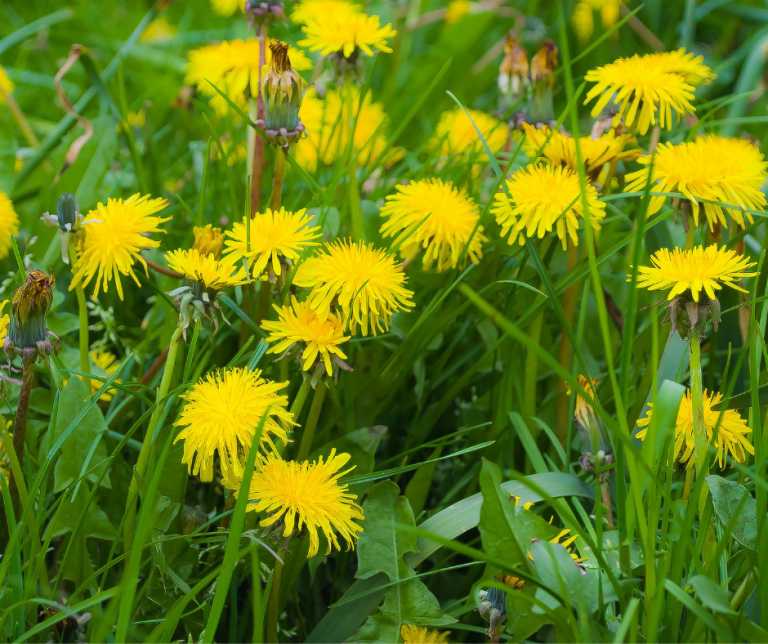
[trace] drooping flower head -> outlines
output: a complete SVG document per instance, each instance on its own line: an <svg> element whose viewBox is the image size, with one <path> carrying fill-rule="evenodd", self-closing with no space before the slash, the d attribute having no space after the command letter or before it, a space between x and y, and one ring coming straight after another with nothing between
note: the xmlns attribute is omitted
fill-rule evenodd
<svg viewBox="0 0 768 644"><path fill-rule="evenodd" d="M551 39L546 39L539 50L534 56L531 62L530 68L531 82L535 84L546 80L546 84L550 86L554 84L554 77L552 76L557 67L557 62L558 48Z"/></svg>
<svg viewBox="0 0 768 644"><path fill-rule="evenodd" d="M109 282L114 280L119 298L123 300L123 290L120 275L129 276L139 285L133 266L137 260L147 271L146 263L140 253L143 248L157 248L161 243L146 236L151 233L165 233L158 225L172 219L155 216L170 203L164 198L151 199L149 195L141 196L137 193L126 200L109 198L106 205L100 203L86 217L83 224L94 223L84 228L85 234L78 239L79 255L73 267L74 276L70 286L71 291L78 283L86 287L95 278L94 296L98 297L100 291L108 292Z"/></svg>
<svg viewBox="0 0 768 644"><path fill-rule="evenodd" d="M320 228L311 226L311 217L302 209L294 213L281 208L278 212L267 208L264 213L257 213L252 219L246 218L234 224L232 230L226 233L224 261L231 264L239 263L246 257L254 277L258 278L266 270L274 276L280 276L283 272L283 264L297 261L305 248L319 245L314 240L321 236Z"/></svg>
<svg viewBox="0 0 768 644"><path fill-rule="evenodd" d="M8 198L6 194L0 190L0 259L7 257L11 249L11 236L17 236L19 232L19 218L14 209L12 201Z"/></svg>
<svg viewBox="0 0 768 644"><path fill-rule="evenodd" d="M636 158L643 153L639 148L624 149L627 145L635 142L635 137L627 132L618 135L612 130L595 139L590 136L583 136L579 138L581 157L587 174L592 181L596 181L606 163L613 163ZM526 136L522 147L526 155L533 159L540 154L544 160L554 166L565 166L578 173L575 138L556 130L551 131L547 124L537 128L527 123L522 123Z"/></svg>
<svg viewBox="0 0 768 644"><path fill-rule="evenodd" d="M510 31L506 37L504 45L504 56L501 63L497 82L500 95L499 107L501 112L505 113L515 105L525 95L529 82L528 78L529 66L527 53L517 37Z"/></svg>
<svg viewBox="0 0 768 644"><path fill-rule="evenodd" d="M428 145L428 149L436 151L438 157L447 158L454 156L470 157L479 164L486 162L486 152L475 126L479 129L492 152L496 153L503 149L507 141L508 129L507 125L501 121L481 111L468 109L469 119L460 107L441 114L433 136Z"/></svg>
<svg viewBox="0 0 768 644"><path fill-rule="evenodd" d="M592 111L592 116L596 116L611 102L618 107L612 121L615 127L622 119L627 126L635 124L638 132L643 135L658 121L660 127L670 129L683 115L695 113L693 105L695 74L690 71L691 63L680 51L674 56L669 55L665 58L658 58L654 55L640 56L636 54L630 58L621 58L607 65L588 72L584 79L595 84L587 93L585 104L599 97ZM674 62L679 66L675 70Z"/></svg>
<svg viewBox="0 0 768 644"><path fill-rule="evenodd" d="M754 454L754 448L746 436L752 432L737 410L726 410L719 425L717 439L714 444L717 453L715 459L722 470L727 466L726 457L730 456L739 463L745 463L747 453ZM691 390L688 389L682 399L678 411L675 427L674 457L690 469L694 464L695 441L694 434ZM711 444L715 428L722 412L714 409L722 400L722 395L718 393L709 394L705 389L703 393L703 409L707 438L707 442ZM638 426L644 428L635 437L643 441L646 437L653 414L653 403L648 403L649 408L646 412L646 417L638 421Z"/></svg>
<svg viewBox="0 0 768 644"><path fill-rule="evenodd" d="M237 268L231 264L216 260L213 254L201 254L196 248L189 250L177 250L164 254L170 268L184 276L184 286L171 291L170 295L176 298L176 303L180 311L180 321L184 329L188 328L192 322L198 319L209 320L218 330L217 297L222 290L247 283L247 275L243 267Z"/></svg>
<svg viewBox="0 0 768 644"><path fill-rule="evenodd" d="M0 65L0 88L2 88L2 91L0 91L0 105L5 104L5 94L10 95L13 91L14 87L14 83L10 79L7 74L4 68Z"/></svg>
<svg viewBox="0 0 768 644"><path fill-rule="evenodd" d="M219 260L224 242L224 236L220 228L211 226L213 224L208 224L204 226L195 226L193 229L194 242L193 243L193 249L198 251L202 255L213 255L214 259Z"/></svg>
<svg viewBox="0 0 768 644"><path fill-rule="evenodd" d="M302 0L299 2L295 3L290 17L293 22L297 24L305 24L329 14L333 14L340 15L344 14L351 15L362 13L362 7L347 0Z"/></svg>
<svg viewBox="0 0 768 644"><path fill-rule="evenodd" d="M338 11L319 14L308 20L302 29L306 37L297 44L312 51L319 51L322 56L337 54L349 60L361 52L371 57L375 51L391 53L392 49L388 45L387 41L398 34L389 24L381 27L379 16L375 15L369 16L361 12Z"/></svg>
<svg viewBox="0 0 768 644"><path fill-rule="evenodd" d="M287 409L288 401L286 396L277 393L289 383L278 383L263 379L259 370L253 370L233 368L210 373L200 379L190 392L182 395L185 402L179 418L174 424L183 428L173 443L184 440L184 452L182 462L188 465L190 474L197 476L203 481L213 481L213 458L217 451L225 478L230 476L241 477L246 456L262 418L266 415L261 436L261 444L275 449L273 438L279 438L285 445L289 440L287 435L293 424L293 414Z"/></svg>
<svg viewBox="0 0 768 644"><path fill-rule="evenodd" d="M21 356L24 363L28 364L37 360L46 360L53 351L57 352L61 341L48 331L46 317L52 304L55 279L53 273L49 276L41 270L34 269L28 272L25 282L16 289L12 297L8 334L4 343L5 354L12 353Z"/></svg>
<svg viewBox="0 0 768 644"><path fill-rule="evenodd" d="M496 195L492 212L501 227L501 237L507 237L510 245L517 239L520 245L525 244L525 237L542 237L555 230L565 250L569 238L574 245L578 245L577 231L584 216L580 182L578 176L569 167L556 167L543 164L526 167L515 172L506 183L509 196L501 192ZM596 230L600 230L600 221L605 217L605 204L599 201L594 186L586 185L586 192L591 227Z"/></svg>
<svg viewBox="0 0 768 644"><path fill-rule="evenodd" d="M319 532L323 533L328 543L327 554L331 553L333 547L341 551L338 536L344 539L348 550L353 548L363 529L356 521L362 521L364 517L362 508L353 502L358 496L348 493L348 486L338 481L353 468L340 472L351 457L346 453L336 454L336 450L332 449L326 461L321 455L316 462L305 462L286 461L274 453L267 454L253 475L248 496L250 502L247 506L248 511L265 512L269 515L259 524L270 528L285 540L304 531L308 533L310 542L308 558L314 557L319 552ZM239 495L240 490L236 490L234 494Z"/></svg>
<svg viewBox="0 0 768 644"><path fill-rule="evenodd" d="M393 314L399 311L409 310L414 304L411 300L413 293L405 287L407 279L395 256L362 241L355 243L345 240L338 240L327 244L313 256L299 266L294 281L295 286L311 289L308 299L320 320L327 320L335 301L341 307L345 323L354 335L359 324L362 329L362 335L368 335L369 326L374 335L388 328Z"/></svg>
<svg viewBox="0 0 768 644"><path fill-rule="evenodd" d="M189 52L186 70L185 83L196 86L198 91L205 96L211 97L210 103L218 115L223 116L230 111L229 103L215 90L214 85L222 91L239 107L247 111L247 96L256 97L258 93L259 74L262 64L258 39L251 38L246 40L223 41L217 44L207 45ZM293 70L302 71L311 69L312 63L300 49L292 48L289 54L290 64ZM267 48L264 64L270 65L272 56L271 49ZM277 42L271 39L270 43Z"/></svg>
<svg viewBox="0 0 768 644"><path fill-rule="evenodd" d="M270 334L264 341L274 345L266 352L270 354L280 354L297 349L297 358L302 364L304 372L317 366L321 376L323 365L329 377L333 375L333 363L348 371L350 369L344 361L347 357L339 347L351 337L344 335L344 321L338 313L331 312L324 321L320 319L308 301L298 302L295 296L292 296L291 306L281 306L273 305L278 315L278 321L263 320L261 327Z"/></svg>
<svg viewBox="0 0 768 644"><path fill-rule="evenodd" d="M688 142L682 142L676 145L665 143L659 144L655 155L642 156L637 162L647 167L626 175L626 192L643 192L650 180L653 192L681 192L690 203L695 224L698 226L702 208L711 229L718 223L727 226L726 210L738 225L745 227L745 217L749 224L753 222L752 214L745 209L763 211L767 200L762 189L768 175L768 163L757 147L745 139L722 137L710 134ZM659 211L667 197L653 195L647 213L649 217Z"/></svg>
<svg viewBox="0 0 768 644"><path fill-rule="evenodd" d="M269 46L272 55L270 67L263 79L263 90L262 94L265 108L265 132L270 143L285 147L302 136L304 129L299 119L299 112L302 102L302 94L305 82L298 73L291 66L289 58L289 46L281 42L272 42Z"/></svg>
<svg viewBox="0 0 768 644"><path fill-rule="evenodd" d="M400 245L400 254L405 259L424 249L423 264L424 270L428 270L432 264L436 262L438 273L456 266L468 243L465 259L477 263L482 257L482 243L488 240L483 234L483 226L476 227L479 219L478 207L464 189L459 190L451 183L436 179L427 179L413 182L405 186L397 185L395 194L387 196L385 205L381 210L381 216L388 218L379 231L386 237L395 237L393 245Z"/></svg>
<svg viewBox="0 0 768 644"><path fill-rule="evenodd" d="M447 637L450 633L450 630L442 633L436 630L430 630L424 627L408 624L401 625L400 635L403 640L404 644L446 644L448 641Z"/></svg>

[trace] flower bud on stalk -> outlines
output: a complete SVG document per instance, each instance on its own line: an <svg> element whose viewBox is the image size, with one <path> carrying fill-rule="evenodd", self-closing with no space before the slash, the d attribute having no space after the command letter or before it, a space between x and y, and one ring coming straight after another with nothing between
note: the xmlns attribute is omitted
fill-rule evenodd
<svg viewBox="0 0 768 644"><path fill-rule="evenodd" d="M68 248L70 237L80 231L84 225L100 222L94 220L87 222L83 222L84 216L80 213L78 203L76 197L71 193L64 193L59 196L57 207L56 215L51 215L47 212L42 215L41 219L48 227L60 229L60 239L62 259L65 264L69 264Z"/></svg>
<svg viewBox="0 0 768 644"><path fill-rule="evenodd" d="M263 80L262 92L265 108L264 126L268 141L273 145L285 148L304 135L304 127L299 118L299 112L302 102L302 93L305 82L291 66L288 54L289 46L284 43L278 42L269 44L272 55L271 65Z"/></svg>
<svg viewBox="0 0 768 644"><path fill-rule="evenodd" d="M529 67L527 52L521 45L519 40L511 31L506 38L504 46L505 55L502 61L498 78L499 98L499 110L503 115L522 99L526 92L529 85L528 73ZM521 108L517 113L524 112Z"/></svg>
<svg viewBox="0 0 768 644"><path fill-rule="evenodd" d="M554 112L552 90L554 83L554 78L553 74L557 67L557 60L558 48L551 39L547 39L531 61L530 70L531 82L534 88L529 100L529 122L536 124L543 123L550 124L554 119Z"/></svg>
<svg viewBox="0 0 768 644"><path fill-rule="evenodd" d="M582 455L579 461L584 471L588 473L610 466L613 462L612 450L601 421L597 417L592 407L581 395L577 394L574 412L574 420L578 430L582 446ZM594 398L594 390L600 379L595 379L590 382L585 376L577 375L578 381L584 390ZM601 484L605 483L610 475L611 470L598 472L598 479ZM567 387L567 393L571 396L571 390Z"/></svg>
<svg viewBox="0 0 768 644"><path fill-rule="evenodd" d="M46 317L53 299L53 287L56 281L52 273L50 277L44 272L36 269L29 273L24 283L13 293L9 332L4 344L6 355L10 353L21 356L25 367L39 359L45 361L53 351L57 353L61 342L57 336L48 330L46 323Z"/></svg>
<svg viewBox="0 0 768 644"><path fill-rule="evenodd" d="M284 3L280 1L248 0L245 4L245 12L248 17L250 27L258 25L268 24L275 20L285 20Z"/></svg>

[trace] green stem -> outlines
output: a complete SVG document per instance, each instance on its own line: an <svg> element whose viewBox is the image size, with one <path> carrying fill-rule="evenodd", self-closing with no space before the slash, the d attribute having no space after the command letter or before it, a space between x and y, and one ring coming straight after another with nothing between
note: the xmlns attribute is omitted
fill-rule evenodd
<svg viewBox="0 0 768 644"><path fill-rule="evenodd" d="M280 590L283 565L280 560L276 560L275 563L272 581L272 585L270 594L267 631L267 637L266 642L276 644L277 642L277 631L279 612ZM283 554L282 549L279 554Z"/></svg>
<svg viewBox="0 0 768 644"><path fill-rule="evenodd" d="M690 343L690 358L691 388L694 440L694 452L696 471L697 476L707 476L708 472L705 468L706 457L708 448L708 439L704 416L703 389L700 350L700 342L698 335L694 333ZM706 499L705 494L700 501L700 505Z"/></svg>
<svg viewBox="0 0 768 644"><path fill-rule="evenodd" d="M295 398L290 410L293 415L294 422L297 422L308 394L311 387L311 380L308 376L303 382Z"/></svg>
<svg viewBox="0 0 768 644"><path fill-rule="evenodd" d="M34 362L24 360L23 365L22 383L17 404L17 410L14 425L13 448L19 463L19 468L23 477L25 452L26 430L30 398L34 372ZM10 478L10 494L15 515L20 517L20 498L19 489L25 487L22 477L17 484L17 479L12 470Z"/></svg>
<svg viewBox="0 0 768 644"><path fill-rule="evenodd" d="M297 458L298 461L304 461L310 453L312 442L322 407L327 388L323 380L320 380L316 387L308 418L304 430L301 441Z"/></svg>
<svg viewBox="0 0 768 644"><path fill-rule="evenodd" d="M693 221L692 217L690 217L688 222L689 228L686 233L685 244L685 249L689 250L693 249L695 241L695 236L696 228Z"/></svg>
<svg viewBox="0 0 768 644"><path fill-rule="evenodd" d="M135 468L135 475L131 480L127 497L128 501L128 513L125 521L123 534L124 540L124 552L129 553L132 549L137 509L136 504L138 493L138 486L137 479L144 477L148 467L153 439L163 406L160 402L167 394L169 390L182 333L182 329L180 325L175 330L170 340L165 367L157 395L157 405L154 410L149 424ZM127 567L130 557L126 557L126 565Z"/></svg>
<svg viewBox="0 0 768 644"><path fill-rule="evenodd" d="M349 200L352 232L355 240L364 240L364 230L360 198L360 193L357 175L357 164L354 153L354 137L356 122L355 118L353 85L352 76L348 75L346 81L346 102L348 106L348 143L345 161L348 169L349 187Z"/></svg>
<svg viewBox="0 0 768 644"><path fill-rule="evenodd" d="M91 373L89 350L88 312L84 290L81 283L78 283L75 289L78 304L79 320L79 340L80 370L83 374L87 374ZM70 245L69 253L71 265L73 269L76 261L76 247L73 236L70 236L69 247ZM91 379L83 376L83 379L89 392L91 391Z"/></svg>
<svg viewBox="0 0 768 644"><path fill-rule="evenodd" d="M272 284L267 280L266 280L261 283L259 294L258 308L256 320L256 324L260 325L263 320L268 320L271 300Z"/></svg>
<svg viewBox="0 0 768 644"><path fill-rule="evenodd" d="M279 211L281 206L282 190L285 171L286 160L288 148L278 148L276 152L274 173L273 177L272 192L270 199L270 207L272 211Z"/></svg>

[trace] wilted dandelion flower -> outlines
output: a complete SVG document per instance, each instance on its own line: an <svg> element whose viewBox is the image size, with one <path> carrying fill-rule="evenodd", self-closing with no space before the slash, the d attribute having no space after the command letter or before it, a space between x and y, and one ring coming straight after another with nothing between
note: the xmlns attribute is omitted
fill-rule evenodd
<svg viewBox="0 0 768 644"><path fill-rule="evenodd" d="M19 218L14 209L12 202L5 193L0 190L0 259L7 257L11 249L11 236L17 236L19 232Z"/></svg>
<svg viewBox="0 0 768 644"><path fill-rule="evenodd" d="M400 253L403 258L413 257L421 248L425 250L422 262L424 270L428 270L433 263L437 263L437 272L456 267L467 243L466 258L476 263L482 258L482 243L488 240L483 234L483 226L477 226L479 218L478 207L464 189L459 190L451 183L436 179L426 179L412 182L405 186L397 185L395 194L387 196L385 205L381 210L381 216L388 218L380 230L384 237L395 237L394 245L400 244Z"/></svg>
<svg viewBox="0 0 768 644"><path fill-rule="evenodd" d="M320 51L322 56L338 53L349 59L357 49L371 57L375 51L391 53L392 49L388 45L387 41L398 34L389 24L381 27L379 16L375 15L369 16L363 13L341 12L328 12L317 15L301 28L306 37L297 44L312 51Z"/></svg>
<svg viewBox="0 0 768 644"><path fill-rule="evenodd" d="M736 462L743 463L746 459L746 453L755 454L754 449L747 437L752 431L736 410L726 410L723 414L714 446L717 451L716 460L722 470L726 467L726 457L731 456ZM694 463L695 442L694 433L691 390L688 389L682 399L678 411L675 428L674 458L686 464L686 468L691 468ZM715 428L722 412L712 409L721 402L723 396L719 393L710 394L704 389L703 396L703 412L708 444L711 443ZM646 417L638 421L638 426L643 428L635 437L644 441L653 415L653 403L648 403L649 408L646 412Z"/></svg>
<svg viewBox="0 0 768 644"><path fill-rule="evenodd" d="M446 644L448 641L447 637L450 633L450 630L442 633L436 630L430 630L424 627L404 623L401 627L400 634L404 644Z"/></svg>
<svg viewBox="0 0 768 644"><path fill-rule="evenodd" d="M211 0L211 5L214 11L219 14L225 16L232 16L237 10L244 11L245 5L245 0Z"/></svg>
<svg viewBox="0 0 768 644"><path fill-rule="evenodd" d="M736 223L744 228L746 219L751 224L754 218L746 209L763 211L766 204L766 198L762 189L768 175L768 165L759 149L746 139L728 138L710 134L688 142L682 142L676 145L665 143L659 144L655 155L642 156L637 162L648 167L626 175L626 192L643 192L650 180L652 190L658 192L681 192L690 203L695 224L699 224L700 212L703 208L710 228L717 223L727 225L725 214L727 210ZM647 212L648 216L658 212L667 197L653 195ZM717 203L708 203L699 201L704 200Z"/></svg>
<svg viewBox="0 0 768 644"><path fill-rule="evenodd" d="M333 376L332 361L346 369L350 369L343 361L347 357L339 347L351 337L344 335L344 323L340 315L330 312L325 320L320 319L308 301L300 302L293 295L291 305L282 307L273 305L278 315L278 321L263 320L261 327L270 334L264 341L275 344L266 352L270 354L280 354L289 350L295 346L299 347L299 360L303 361L303 371L309 371L317 362L324 364L328 376Z"/></svg>
<svg viewBox="0 0 768 644"><path fill-rule="evenodd" d="M58 353L61 340L47 329L47 315L53 302L55 279L52 270L50 276L37 268L28 271L24 282L14 291L11 302L11 309L7 335L3 347L7 357L9 353L21 356L24 367L39 360L46 361L52 352Z"/></svg>
<svg viewBox="0 0 768 644"><path fill-rule="evenodd" d="M261 68L259 39L251 38L246 40L223 41L217 44L207 45L189 52L186 70L185 83L196 86L200 93L211 98L211 104L218 115L226 115L230 109L229 104L216 90L213 85L222 91L237 105L247 111L246 95L253 97L258 96L259 73ZM302 71L312 69L312 63L301 50L292 47L289 54L290 65L294 70ZM268 46L264 64L269 65L273 56ZM277 40L270 40L269 44L275 44Z"/></svg>
<svg viewBox="0 0 768 644"><path fill-rule="evenodd" d="M501 227L501 238L507 237L510 245L517 239L520 245L524 245L526 236L542 238L554 229L566 250L568 237L574 245L578 245L577 230L584 215L579 177L567 167L556 167L543 164L524 168L515 172L506 183L509 196L501 192L496 195L492 212ZM605 204L599 201L594 186L586 185L590 222L593 229L600 229L600 221L605 217Z"/></svg>
<svg viewBox="0 0 768 644"><path fill-rule="evenodd" d="M505 38L504 47L504 54L497 79L499 94L499 103L500 111L505 113L523 98L525 91L529 84L528 74L529 66L527 53L517 37L510 31Z"/></svg>
<svg viewBox="0 0 768 644"><path fill-rule="evenodd" d="M123 300L123 290L120 275L129 276L139 285L133 266L137 260L147 271L146 264L140 252L144 248L156 248L161 244L146 235L156 232L165 233L159 225L171 219L154 216L170 203L164 198L151 199L149 195L141 196L137 193L126 200L109 198L106 205L99 203L95 210L90 211L83 223L88 224L78 240L79 255L73 267L74 276L69 288L73 289L78 283L86 287L95 276L95 288L94 297L98 297L100 290L108 291L109 282L114 279L119 297Z"/></svg>
<svg viewBox="0 0 768 644"><path fill-rule="evenodd" d="M592 116L597 116L609 102L620 106L613 120L614 126L623 120L628 127L636 123L636 129L641 134L645 134L651 126L657 123L663 128L671 129L673 124L673 110L677 121L685 114L691 114L696 111L690 101L694 98L694 87L682 75L663 70L652 56L641 57L636 54L630 58L621 58L607 65L588 72L584 79L595 84L586 95L585 104L599 97L591 112Z"/></svg>
<svg viewBox="0 0 768 644"><path fill-rule="evenodd" d="M340 471L351 458L347 453L336 454L336 450L332 449L326 461L321 455L316 462L285 461L277 454L269 453L253 474L248 497L251 502L246 506L249 511L264 512L269 515L259 524L279 533L286 540L304 531L308 533L310 542L308 558L314 557L319 551L319 531L324 534L328 543L326 555L331 553L333 547L341 551L337 534L346 541L347 550L352 549L363 529L356 521L362 521L364 517L362 508L353 502L358 496L348 493L348 486L338 480L354 468Z"/></svg>
<svg viewBox="0 0 768 644"><path fill-rule="evenodd" d="M475 127L481 132L491 151L495 153L503 149L507 141L508 131L507 125L501 121L481 111L468 109L469 119L461 108L441 113L435 132L428 144L428 149L437 151L438 157L449 157L455 155L461 155L472 156L483 163L487 159L485 149Z"/></svg>
<svg viewBox="0 0 768 644"><path fill-rule="evenodd" d="M448 24L457 24L461 18L469 13L470 13L472 3L467 0L451 0L451 1L446 8L445 15L445 22Z"/></svg>
<svg viewBox="0 0 768 644"><path fill-rule="evenodd" d="M578 174L575 139L571 136L557 130L551 131L547 124L538 127L523 122L523 128L526 135L523 146L526 155L533 159L538 153L551 165L568 167ZM583 136L579 138L581 157L587 174L592 181L596 180L605 164L637 158L643 152L637 148L625 150L625 146L635 142L635 137L629 132L617 136L612 130L595 139L590 136Z"/></svg>
<svg viewBox="0 0 768 644"><path fill-rule="evenodd" d="M258 277L268 268L274 276L282 275L282 264L287 260L295 262L306 247L319 245L315 240L321 236L320 228L311 226L311 217L302 209L294 213L281 208L278 212L267 208L264 213L257 213L252 219L246 218L234 224L232 230L226 232L225 249L225 262L232 264L239 262L246 257L254 277Z"/></svg>
<svg viewBox="0 0 768 644"><path fill-rule="evenodd" d="M365 245L363 241L353 243L347 240L338 240L327 244L313 256L300 265L293 282L296 286L311 289L308 300L321 320L326 320L331 313L331 307L335 302L342 309L344 320L354 334L359 324L362 328L363 336L368 334L369 326L374 334L388 328L393 314L401 310L409 310L413 305L411 298L414 294L404 286L408 280L395 256L382 249L374 249L373 244Z"/></svg>
<svg viewBox="0 0 768 644"><path fill-rule="evenodd" d="M344 15L353 15L362 13L362 9L361 5L352 3L347 0L302 0L295 4L290 16L292 21L297 24L305 24L329 14Z"/></svg>
<svg viewBox="0 0 768 644"><path fill-rule="evenodd" d="M194 242L193 243L193 249L198 251L202 255L207 255L212 254L215 260L220 257L224 241L224 236L220 228L212 226L212 223L205 226L195 226L193 229Z"/></svg>
<svg viewBox="0 0 768 644"><path fill-rule="evenodd" d="M0 105L5 104L5 99L4 94L12 94L14 87L14 83L10 79L7 74L4 68L0 65L0 87L4 91L0 91Z"/></svg>
<svg viewBox="0 0 768 644"><path fill-rule="evenodd" d="M206 374L189 392L181 396L185 401L180 417L173 425L183 427L173 443L184 440L184 450L182 462L188 465L190 474L197 476L203 481L213 481L213 455L218 452L224 477L241 477L245 458L262 419L266 415L260 442L274 449L273 437L288 443L287 435L293 424L293 414L287 410L288 401L286 396L277 393L289 383L277 383L261 378L261 371L233 368Z"/></svg>
<svg viewBox="0 0 768 644"><path fill-rule="evenodd" d="M754 272L748 272L747 269L757 264L746 257L728 249L711 245L706 248L699 246L689 250L683 250L676 248L671 252L667 249L661 249L651 257L652 267L639 267L637 286L651 290L669 290L668 301L690 290L694 302L699 302L702 289L712 301L716 298L715 291L721 289L723 284L740 291L747 292L737 284L741 279L758 275Z"/></svg>

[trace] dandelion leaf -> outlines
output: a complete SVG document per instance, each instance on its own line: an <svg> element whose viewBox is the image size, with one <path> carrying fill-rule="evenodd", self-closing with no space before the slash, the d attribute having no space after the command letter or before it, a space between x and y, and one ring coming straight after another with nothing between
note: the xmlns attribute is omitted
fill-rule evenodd
<svg viewBox="0 0 768 644"><path fill-rule="evenodd" d="M710 475L706 479L712 494L715 513L724 526L728 526L736 513L740 513L731 534L736 541L746 548L756 551L758 546L757 517L756 501L749 493L745 487L715 475ZM747 496L746 500L742 500L745 494Z"/></svg>
<svg viewBox="0 0 768 644"><path fill-rule="evenodd" d="M535 572L542 585L536 590L535 598L555 612L563 607L560 600L564 600L583 615L592 615L600 606L599 589L599 579L595 571L578 566L563 545L541 540L532 544L530 549L534 562ZM543 609L537 606L533 612L543 613ZM612 601L614 597L604 597L604 601Z"/></svg>

